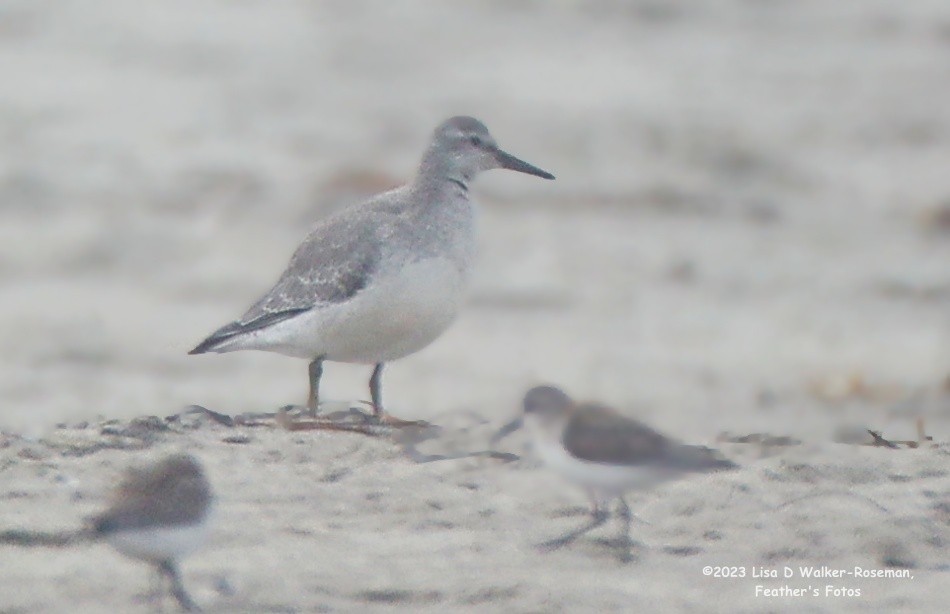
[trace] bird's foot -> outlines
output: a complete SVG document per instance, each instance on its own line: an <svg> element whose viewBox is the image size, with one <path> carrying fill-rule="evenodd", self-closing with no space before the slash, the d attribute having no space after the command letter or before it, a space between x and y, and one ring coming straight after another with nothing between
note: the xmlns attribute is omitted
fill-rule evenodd
<svg viewBox="0 0 950 614"><path fill-rule="evenodd" d="M404 420L391 415L382 411L372 416L378 423L396 428L416 427L421 428L429 428L433 426L432 424L424 420Z"/></svg>
<svg viewBox="0 0 950 614"><path fill-rule="evenodd" d="M424 420L407 420L396 417L385 411L382 407L371 402L361 401L360 403L367 405L371 409L371 413L361 412L364 416L366 421L375 424L383 425L398 429L402 428L413 427L424 429L433 428L433 424ZM360 411L352 408L351 411Z"/></svg>
<svg viewBox="0 0 950 614"><path fill-rule="evenodd" d="M549 552L565 546L573 542L580 537L599 527L605 523L610 516L605 510L598 510L592 517L589 523L579 528L569 532L560 537L539 544L537 548L543 552Z"/></svg>
<svg viewBox="0 0 950 614"><path fill-rule="evenodd" d="M541 552L547 553L557 550L569 544L575 540L565 537L562 537L546 541L536 545L536 548Z"/></svg>
<svg viewBox="0 0 950 614"><path fill-rule="evenodd" d="M604 538L595 540L597 544L605 548L613 550L616 554L618 561L624 564L634 562L640 558L635 552L644 545L633 539L628 535L618 535L617 537L611 538Z"/></svg>
<svg viewBox="0 0 950 614"><path fill-rule="evenodd" d="M638 558L634 551L638 544L635 540L630 539L628 535L619 539L617 548L618 558L619 561L624 564L635 562Z"/></svg>
<svg viewBox="0 0 950 614"><path fill-rule="evenodd" d="M398 419L383 412L369 412L353 407L324 414L313 414L306 408L300 408L293 406L287 406L278 410L274 416L275 421L279 427L289 431L312 430L326 430L352 432L375 436L389 435L397 430L410 428L427 429L433 427L430 423L423 421L411 421Z"/></svg>

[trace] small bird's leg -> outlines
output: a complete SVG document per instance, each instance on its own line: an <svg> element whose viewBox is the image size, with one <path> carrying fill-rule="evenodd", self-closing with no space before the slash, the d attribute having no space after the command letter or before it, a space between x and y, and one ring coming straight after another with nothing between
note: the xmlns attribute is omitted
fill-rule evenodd
<svg viewBox="0 0 950 614"><path fill-rule="evenodd" d="M592 518L589 523L558 538L539 544L538 548L544 551L552 551L558 549L571 543L581 536L602 525L606 522L609 516L609 512L599 508L592 512Z"/></svg>
<svg viewBox="0 0 950 614"><path fill-rule="evenodd" d="M182 610L192 612L201 610L192 600L184 589L177 566L171 561L166 560L159 564L159 569L171 582L172 593Z"/></svg>
<svg viewBox="0 0 950 614"><path fill-rule="evenodd" d="M585 491L591 504L591 515L596 517L600 513L601 509L600 501L593 489L585 489Z"/></svg>
<svg viewBox="0 0 950 614"><path fill-rule="evenodd" d="M308 398L307 407L309 408L311 417L316 417L319 403L319 388L320 382L323 372L323 364L325 357L321 356L314 359L309 365L309 376L310 388Z"/></svg>
<svg viewBox="0 0 950 614"><path fill-rule="evenodd" d="M143 596L145 601L152 605L156 611L162 612L164 609L164 598L165 594L164 575L160 569L149 568L149 591Z"/></svg>
<svg viewBox="0 0 950 614"><path fill-rule="evenodd" d="M622 529L619 542L621 550L620 555L621 561L628 562L632 559L631 551L633 543L630 537L630 529L633 515L629 506L622 495L619 498L619 515L622 521Z"/></svg>

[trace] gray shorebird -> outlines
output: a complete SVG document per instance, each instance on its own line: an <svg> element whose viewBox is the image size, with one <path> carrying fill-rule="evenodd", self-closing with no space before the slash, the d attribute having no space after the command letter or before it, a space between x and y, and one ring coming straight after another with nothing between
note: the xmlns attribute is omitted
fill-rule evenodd
<svg viewBox="0 0 950 614"><path fill-rule="evenodd" d="M129 470L116 490L110 508L89 520L94 536L104 539L124 555L154 564L161 578L169 581L173 595L183 610L194 611L199 609L184 589L178 567L178 561L202 546L206 540L209 532L208 517L212 501L211 488L198 462L190 456L173 455L149 467Z"/></svg>
<svg viewBox="0 0 950 614"><path fill-rule="evenodd" d="M528 432L535 452L548 467L585 491L591 504L591 521L586 525L540 545L542 550L552 550L564 546L605 523L609 516L608 504L614 499L619 500L619 512L623 522L622 541L624 557L629 556L631 511L623 495L629 490L649 488L664 481L681 478L689 474L735 469L737 465L718 456L715 451L705 447L682 444L659 433L643 423L624 416L606 406L588 403L577 404L566 394L554 386L539 386L527 391L523 403L523 414L502 428L493 438L494 443L523 425Z"/></svg>
<svg viewBox="0 0 950 614"><path fill-rule="evenodd" d="M188 353L193 354L247 350L264 350L309 360L309 394L306 402L312 416L316 416L324 360L375 365L368 385L375 418L397 423L383 412L381 378L384 364L421 350L437 338L451 323L459 308L475 255L475 209L468 188L478 173L500 167L552 180L554 176L501 150L485 126L475 118L458 116L444 121L436 128L413 181L350 207L318 224L294 253L287 268L274 286L238 320L220 328Z"/></svg>

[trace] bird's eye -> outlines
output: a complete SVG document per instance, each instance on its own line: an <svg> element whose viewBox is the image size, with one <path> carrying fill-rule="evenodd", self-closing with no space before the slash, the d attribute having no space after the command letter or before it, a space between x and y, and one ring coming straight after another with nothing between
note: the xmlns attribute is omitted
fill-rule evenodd
<svg viewBox="0 0 950 614"><path fill-rule="evenodd" d="M471 135L468 140L473 146L480 147L483 143L481 138L480 137L476 135Z"/></svg>

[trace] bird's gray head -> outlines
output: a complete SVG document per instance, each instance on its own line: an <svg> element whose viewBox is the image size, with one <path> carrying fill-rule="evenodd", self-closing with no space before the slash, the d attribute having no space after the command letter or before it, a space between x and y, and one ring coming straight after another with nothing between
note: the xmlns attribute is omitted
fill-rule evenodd
<svg viewBox="0 0 950 614"><path fill-rule="evenodd" d="M173 488L179 483L193 480L201 482L206 481L202 467L194 457L184 454L173 454L154 464L139 469L130 469L121 488L145 491L165 490Z"/></svg>
<svg viewBox="0 0 950 614"><path fill-rule="evenodd" d="M498 168L508 169L533 175L548 179L554 179L553 175L515 157L500 149L485 125L476 119L464 116L458 116L446 120L436 128L429 147L422 161L420 173L424 177L454 180L466 185L480 172Z"/></svg>
<svg viewBox="0 0 950 614"><path fill-rule="evenodd" d="M156 472L183 478L199 478L204 479L204 473L201 464L192 456L185 454L174 454L167 457L156 466Z"/></svg>
<svg viewBox="0 0 950 614"><path fill-rule="evenodd" d="M573 408L573 402L569 396L558 388L546 385L532 388L525 395L523 402L523 414L518 416L505 425L490 439L490 443L494 445L515 431L526 425L532 430L539 429L546 431L559 428L570 415Z"/></svg>
<svg viewBox="0 0 950 614"><path fill-rule="evenodd" d="M523 403L524 415L529 416L538 416L542 418L558 418L569 414L573 404L569 396L561 390L553 386L539 386L531 389L525 395Z"/></svg>

